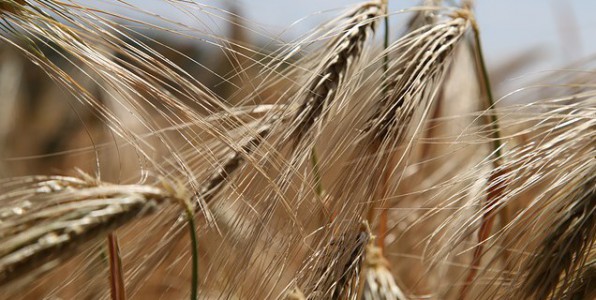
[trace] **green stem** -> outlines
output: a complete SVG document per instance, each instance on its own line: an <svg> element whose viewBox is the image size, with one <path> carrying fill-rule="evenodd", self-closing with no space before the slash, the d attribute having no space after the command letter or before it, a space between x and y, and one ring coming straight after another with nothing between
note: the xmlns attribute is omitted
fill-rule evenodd
<svg viewBox="0 0 596 300"><path fill-rule="evenodd" d="M199 270L199 265L198 240L196 232L196 228L193 211L188 205L186 208L186 212L189 229L190 236L191 240L192 254L192 268L191 291L191 300L198 300L198 292Z"/></svg>
<svg viewBox="0 0 596 300"><path fill-rule="evenodd" d="M490 117L492 145L495 157L493 164L496 170L501 165L503 161L501 149L502 144L501 143L500 128L491 87L490 81L483 54L478 25L474 19L472 22L473 25L474 37L476 45L476 55L478 56L479 64L482 74L485 88L487 95L487 109L491 111ZM499 212L502 223L508 222L509 218L508 206L503 206Z"/></svg>
<svg viewBox="0 0 596 300"><path fill-rule="evenodd" d="M480 36L479 30L477 25L475 21L473 21L473 28L475 44L476 53L483 78L484 88L487 94L487 109L491 111L489 118L490 118L491 130L491 136L494 153L496 159L494 163L497 166L501 164L502 160L501 146L500 135L500 130L497 115L495 109L495 104L493 96L489 77L484 58Z"/></svg>
<svg viewBox="0 0 596 300"><path fill-rule="evenodd" d="M383 99L387 99L389 91L389 86L387 81L389 66L389 57L388 53L389 43L389 17L388 2L387 0L383 0L384 4L385 13L384 20L384 44L383 67L384 72L383 75ZM379 230L379 239L378 241L380 248L384 250L384 245L386 233L387 221L387 211L383 202L381 209L380 221ZM384 177L382 197L385 197L386 190L388 183L390 175L389 171L385 169L384 173ZM373 207L375 206L374 204L369 212L368 221L372 224L373 216ZM393 159L389 159L390 163Z"/></svg>
<svg viewBox="0 0 596 300"><path fill-rule="evenodd" d="M500 135L500 130L493 96L490 81L483 54L478 25L469 11L469 7L465 7L470 21L471 21L474 34L475 47L474 47L482 77L482 81L487 97L487 110L490 111L489 118L491 130L492 147L495 158L492 163L494 168L489 179L489 190L487 196L487 207L495 203L495 199L499 198L502 191L502 187L490 187L491 182L493 177L497 177L499 171L498 168L502 163L502 159ZM459 299L466 299L471 284L475 278L483 253L483 249L484 243L489 236L494 223L494 215L485 213L482 217L478 235L479 244L476 247L473 256L473 260L467 277L460 291L460 295ZM509 218L506 205L499 210L501 218L501 223L506 224ZM508 253L506 249L504 253Z"/></svg>

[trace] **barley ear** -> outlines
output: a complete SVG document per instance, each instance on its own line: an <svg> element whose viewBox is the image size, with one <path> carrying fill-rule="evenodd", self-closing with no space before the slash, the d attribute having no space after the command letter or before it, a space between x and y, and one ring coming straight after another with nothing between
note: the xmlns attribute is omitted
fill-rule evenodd
<svg viewBox="0 0 596 300"><path fill-rule="evenodd" d="M112 231L141 217L156 211L161 206L169 202L177 203L185 200L178 198L181 193L173 194L162 188L146 185L116 185L76 178L64 177L35 177L18 179L25 185L17 185L20 189L7 192L3 202L8 206L0 224L0 285L5 285L20 279L30 280L67 260L84 249L83 245L108 236ZM18 195L17 199L9 195ZM24 195L26 200L21 200Z"/></svg>
<svg viewBox="0 0 596 300"><path fill-rule="evenodd" d="M578 185L573 187L571 191L561 191L559 197L566 197L570 204L565 208L566 212L549 228L545 229L548 233L541 243L535 254L524 266L525 277L521 283L517 295L527 298L535 297L539 299L555 298L560 299L563 295L578 278L576 276L584 267L594 245L596 234L596 168L591 168L584 178L576 178Z"/></svg>

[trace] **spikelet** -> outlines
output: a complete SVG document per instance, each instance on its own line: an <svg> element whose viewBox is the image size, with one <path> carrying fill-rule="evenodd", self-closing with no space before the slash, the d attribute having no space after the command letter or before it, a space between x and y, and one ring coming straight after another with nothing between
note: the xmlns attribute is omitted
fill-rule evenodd
<svg viewBox="0 0 596 300"><path fill-rule="evenodd" d="M366 248L364 265L363 270L363 275L364 281L360 298L364 300L403 300L407 299L400 287L397 284L391 272L388 268L389 263L383 255L382 250L375 244L375 240L372 238Z"/></svg>

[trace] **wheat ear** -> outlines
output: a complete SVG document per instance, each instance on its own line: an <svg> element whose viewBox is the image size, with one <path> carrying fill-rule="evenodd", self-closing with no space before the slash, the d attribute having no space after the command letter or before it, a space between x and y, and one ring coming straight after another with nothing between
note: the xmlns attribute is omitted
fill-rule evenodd
<svg viewBox="0 0 596 300"><path fill-rule="evenodd" d="M344 28L327 49L330 54L321 64L313 80L309 82L306 97L298 109L294 119L297 123L296 131L291 136L295 142L300 142L318 119L324 120L328 112L328 107L346 80L346 76L351 66L356 63L362 52L364 43L367 38L369 30L374 30L377 20L383 12L381 1L374 1L365 3L356 8L354 12L348 15L347 21L348 25Z"/></svg>
<svg viewBox="0 0 596 300"><path fill-rule="evenodd" d="M336 198L343 201L335 201L330 208L336 216L333 223L338 225L328 237L330 241L341 240L347 249L330 256L314 256L304 268L314 268L325 270L332 268L341 268L342 262L347 259L353 264L362 264L362 259L354 259L348 250L366 247L353 242L355 233L351 227L344 224L359 222L364 218L363 213L373 209L374 198L379 193L377 189L379 177L376 175L384 170L383 162L388 160L386 149L390 151L405 140L409 125L414 113L426 110L426 104L436 91L446 67L450 62L452 50L461 39L468 26L467 20L458 17L439 24L424 27L400 39L389 47L390 53L398 53L399 57L392 60L387 81L388 91L387 96L375 107L376 111L369 119L366 126L356 141L352 160L355 164L347 166L343 173L351 175L339 178L332 191ZM324 286L338 286L347 282L333 272L324 272L318 277L306 279L314 282L300 285L304 287L314 286L315 293L329 290ZM382 85L374 95L381 95L386 85ZM323 245L323 254L334 247ZM359 279L349 279L349 282L359 283ZM370 170L375 173L367 172L363 174L360 170ZM354 276L358 273L350 273Z"/></svg>
<svg viewBox="0 0 596 300"><path fill-rule="evenodd" d="M397 52L399 56L394 59L382 87L382 99L376 106L374 113L367 121L360 140L361 148L368 152L363 155L377 157L371 167L382 174L380 185L374 182L372 188L377 190L371 194L381 198L381 206L389 190L387 185L404 156L398 159L391 155L392 151L406 142L407 136L412 130L412 117L419 112L424 120L449 64L455 47L464 35L470 22L464 18L456 17L445 22L427 25L419 28L400 39L389 48L392 52ZM373 216L372 212L378 205L372 205L368 207L367 220L371 223ZM415 127L413 135L419 130ZM407 152L411 145L405 147Z"/></svg>
<svg viewBox="0 0 596 300"><path fill-rule="evenodd" d="M423 92L432 87L432 80L443 72L454 47L467 29L467 20L462 18L455 18L447 22L424 26L404 37L389 48L394 51L405 50L397 58L393 60L387 85L389 89L387 95L377 106L378 108L373 117L368 120L365 132L370 132L376 139L385 140L394 131L398 131L393 136L401 137L404 132L398 130L400 121L407 121L413 114L413 109L418 103L413 103L413 97L420 97Z"/></svg>
<svg viewBox="0 0 596 300"><path fill-rule="evenodd" d="M449 217L444 223L462 224L455 226L456 235L445 243L450 252L455 245L461 245L470 235L472 231L479 229L483 238L469 249L475 250L472 259L484 256L492 258L481 265L477 262L477 276L464 282L475 297L487 297L491 292L505 297L516 298L531 296L521 291L534 291L533 283L539 283L530 279L541 271L528 262L534 257L542 257L539 266L547 267L552 277L549 284L542 281L547 277L539 277L541 289L547 286L556 287L573 277L555 275L554 265L581 266L581 262L592 250L590 238L584 239L587 244L577 243L564 249L574 256L541 255L540 252L559 251L557 242L548 245L543 242L559 223L566 219L580 196L590 192L587 185L594 170L594 146L589 144L594 135L593 92L576 94L550 101L539 101L526 107L522 105L503 109L498 113L511 116L517 114L518 118L505 122L509 127L513 123L524 127L523 133L527 140L523 144L506 148L503 154L507 159L495 170L492 158L473 168L473 172L486 172L489 184L479 193L479 197L489 199L474 216L462 215L460 221ZM518 207L515 218L497 232L492 232L486 224L487 216L494 216L503 206L512 204ZM588 219L572 221L575 227L574 232L589 232L591 224ZM554 235L550 238L565 244L572 235ZM505 250L510 257L499 266L497 260ZM501 137L502 142L511 144L512 136ZM490 133L495 129L490 125L484 125L489 129L477 131ZM565 101L574 101L574 104L562 105ZM535 247L537 243L543 245L544 250ZM569 269L570 273L577 274L577 269ZM490 284L486 285L486 277L490 278ZM476 175L464 174L465 177ZM467 295L460 292L460 297ZM532 253L528 259L527 253ZM510 251L520 249L524 251Z"/></svg>
<svg viewBox="0 0 596 300"><path fill-rule="evenodd" d="M553 225L545 229L548 234L542 241L536 253L522 268L526 273L524 281L520 285L519 295L525 298L532 298L541 299L554 298L559 299L563 298L564 293L574 282L579 271L581 271L594 245L596 234L596 167L595 165L577 178L572 179L575 183L571 191L563 190L552 197L566 199L569 204L563 208L565 212Z"/></svg>
<svg viewBox="0 0 596 300"><path fill-rule="evenodd" d="M84 244L104 238L112 231L140 217L153 212L161 205L167 202L184 203L183 193L172 193L169 189L146 185L117 185L102 183L92 180L67 177L36 177L31 179L24 178L15 180L27 183L13 192L7 192L1 200L6 205L1 216L0 231L0 285L5 285L20 278L33 279L33 276L46 272L83 249Z"/></svg>

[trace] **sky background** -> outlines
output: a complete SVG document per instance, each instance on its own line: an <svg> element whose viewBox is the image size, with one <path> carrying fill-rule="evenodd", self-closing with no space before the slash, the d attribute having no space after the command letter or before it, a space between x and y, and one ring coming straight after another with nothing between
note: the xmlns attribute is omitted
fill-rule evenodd
<svg viewBox="0 0 596 300"><path fill-rule="evenodd" d="M481 31L485 54L488 65L498 65L526 51L534 51L540 55L541 61L533 66L532 70L540 70L556 68L575 60L596 53L596 0L476 0L476 15ZM205 17L212 13L217 15L217 10L209 7L228 8L230 3L237 5L241 15L250 20L248 24L256 30L252 37L258 39L259 34L266 36L279 36L288 41L296 38L323 22L334 18L359 1L355 0L207 0L194 1L202 4L205 10L193 16L186 15L159 0L128 0L140 7L168 18L183 22L192 26L204 28L218 34L225 32L224 22L216 21L217 17ZM389 0L389 7L392 12L419 4L420 0ZM408 17L403 14L396 14L392 20L392 26L396 27ZM94 2L89 0L81 2Z"/></svg>
<svg viewBox="0 0 596 300"><path fill-rule="evenodd" d="M541 51L547 60L551 61L553 66L591 54L596 53L596 0L476 0L476 16L480 27L486 55L490 64L497 64L525 50L534 50ZM330 9L346 7L359 2L352 0L310 0L292 1L270 0L245 0L239 2L245 9L250 19L258 20L280 30L290 26L292 22L313 13ZM421 1L407 0L389 0L390 10L394 11L417 5ZM317 23L326 19L324 14L302 22L296 32L314 27Z"/></svg>

